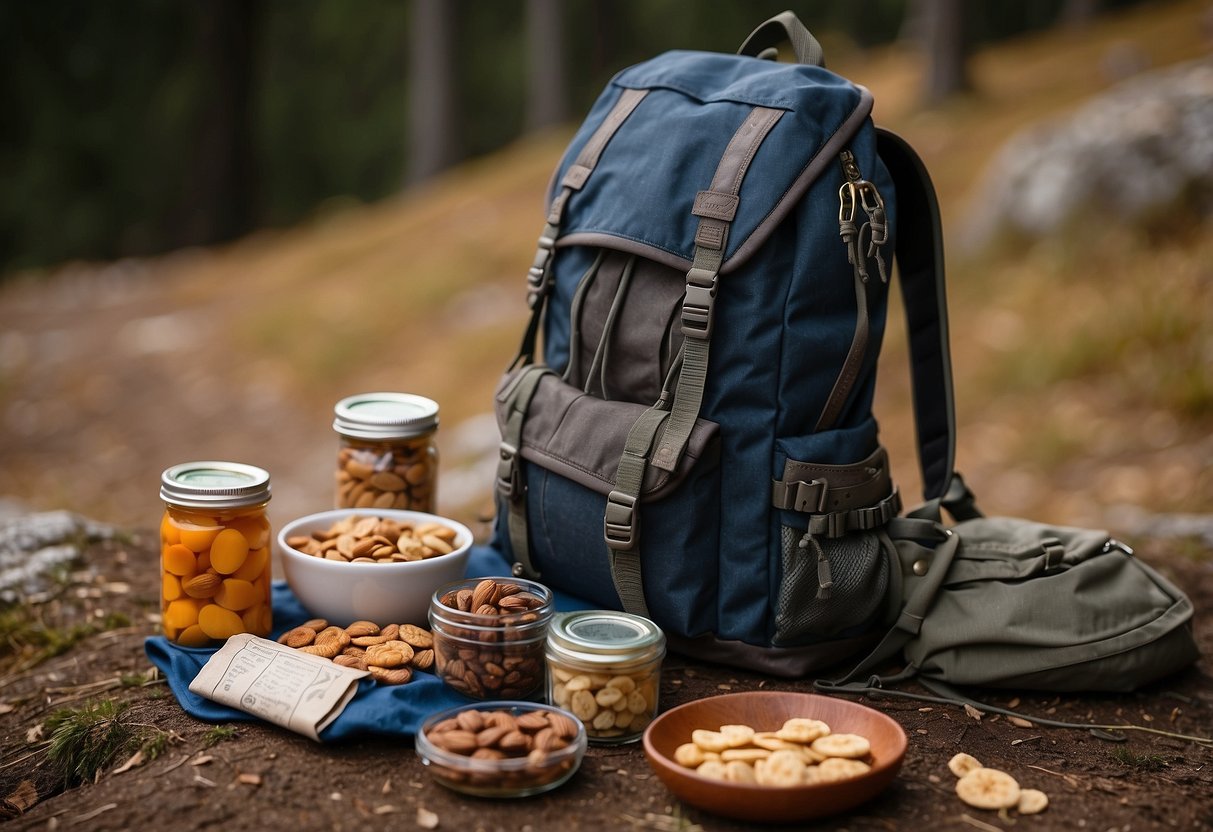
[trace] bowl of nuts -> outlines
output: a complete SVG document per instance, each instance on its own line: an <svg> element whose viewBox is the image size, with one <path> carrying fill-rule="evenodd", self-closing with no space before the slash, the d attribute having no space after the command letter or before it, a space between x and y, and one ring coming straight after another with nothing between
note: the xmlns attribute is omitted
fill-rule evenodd
<svg viewBox="0 0 1213 832"><path fill-rule="evenodd" d="M315 513L292 521L280 529L277 539L286 580L301 603L312 613L342 627L359 620L424 623L432 594L437 587L458 579L464 574L472 541L471 531L453 520L422 512L371 508L346 508Z"/></svg>
<svg viewBox="0 0 1213 832"><path fill-rule="evenodd" d="M586 732L580 721L561 709L532 702L498 701L463 706L435 714L422 724L415 740L417 754L439 784L466 794L487 797L522 797L548 791L564 783L577 771L587 746Z"/></svg>
<svg viewBox="0 0 1213 832"><path fill-rule="evenodd" d="M900 769L907 746L907 737L896 721L881 712L845 699L795 692L753 691L704 698L668 710L649 725L643 738L646 757L660 780L682 801L720 815L750 822L781 823L809 820L846 811L876 796L892 782Z"/></svg>

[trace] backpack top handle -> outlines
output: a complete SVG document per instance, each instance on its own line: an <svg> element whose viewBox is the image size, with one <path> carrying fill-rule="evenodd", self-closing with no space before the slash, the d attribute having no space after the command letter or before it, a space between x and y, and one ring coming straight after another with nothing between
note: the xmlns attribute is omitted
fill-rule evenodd
<svg viewBox="0 0 1213 832"><path fill-rule="evenodd" d="M807 64L824 68L825 64L823 49L818 41L791 11L784 11L764 22L751 33L739 49L737 54L775 60L778 55L778 46L785 41L791 44L797 63Z"/></svg>

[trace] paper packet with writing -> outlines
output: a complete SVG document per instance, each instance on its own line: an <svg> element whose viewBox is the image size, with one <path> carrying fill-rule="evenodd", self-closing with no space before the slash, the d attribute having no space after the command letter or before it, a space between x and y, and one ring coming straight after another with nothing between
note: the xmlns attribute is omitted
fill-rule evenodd
<svg viewBox="0 0 1213 832"><path fill-rule="evenodd" d="M338 716L356 693L359 680L369 675L366 671L340 666L320 657L300 652L277 643L245 633L233 636L210 659L189 686L191 692L236 709L244 711L318 741L320 732Z"/></svg>

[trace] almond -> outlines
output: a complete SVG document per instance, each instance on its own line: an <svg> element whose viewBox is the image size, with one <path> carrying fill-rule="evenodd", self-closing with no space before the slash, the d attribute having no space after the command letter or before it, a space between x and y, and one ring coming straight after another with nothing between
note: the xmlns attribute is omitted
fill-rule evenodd
<svg viewBox="0 0 1213 832"><path fill-rule="evenodd" d="M210 598L216 595L222 585L222 578L217 574L206 572L185 580L182 584L182 589L186 595L194 599Z"/></svg>
<svg viewBox="0 0 1213 832"><path fill-rule="evenodd" d="M448 554L455 550L451 544L435 535L427 535L421 538L421 543L438 554Z"/></svg>
<svg viewBox="0 0 1213 832"><path fill-rule="evenodd" d="M435 655L433 649L421 649L414 652L411 665L416 668L422 670L428 670L433 667L435 660Z"/></svg>
<svg viewBox="0 0 1213 832"><path fill-rule="evenodd" d="M351 638L355 638L365 636L377 636L380 632L380 626L372 622L364 620L360 620L354 622L344 629Z"/></svg>
<svg viewBox="0 0 1213 832"><path fill-rule="evenodd" d="M471 608L478 611L482 606L492 604L494 599L497 587L496 582L490 579L486 579L479 582L474 589L471 601Z"/></svg>
<svg viewBox="0 0 1213 832"><path fill-rule="evenodd" d="M316 635L316 631L306 626L300 626L288 631L279 637L278 641L292 648L301 648L310 645L314 642Z"/></svg>
<svg viewBox="0 0 1213 832"><path fill-rule="evenodd" d="M418 626L410 624L405 624L398 627L398 638L416 649L428 649L433 647L433 635L428 631Z"/></svg>
<svg viewBox="0 0 1213 832"><path fill-rule="evenodd" d="M428 737L433 744L453 753L464 754L469 754L473 752L479 747L476 740L476 735L466 730L448 730L450 731L437 732L431 731Z"/></svg>
<svg viewBox="0 0 1213 832"><path fill-rule="evenodd" d="M388 685L397 685L404 684L410 681L412 677L412 671L406 667L399 667L390 669L377 666L368 666L368 669L375 680Z"/></svg>
<svg viewBox="0 0 1213 832"><path fill-rule="evenodd" d="M300 652L316 655L327 659L331 659L338 655L340 651L336 641L327 641L322 643L309 645L298 648Z"/></svg>

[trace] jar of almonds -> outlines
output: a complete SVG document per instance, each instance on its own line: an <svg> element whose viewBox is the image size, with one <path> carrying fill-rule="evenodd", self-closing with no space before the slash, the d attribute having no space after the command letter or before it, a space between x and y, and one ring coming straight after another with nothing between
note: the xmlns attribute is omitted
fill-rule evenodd
<svg viewBox="0 0 1213 832"><path fill-rule="evenodd" d="M584 723L591 744L621 744L638 740L657 712L661 665L666 649L665 635L653 622L643 617L622 612L598 610L567 613L555 616L549 631L546 649L548 672L547 700L550 704L569 710Z"/></svg>
<svg viewBox="0 0 1213 832"><path fill-rule="evenodd" d="M441 587L432 597L428 615L433 635L436 674L448 685L463 694L480 699L525 699L542 691L544 678L544 647L554 602L552 592L541 584L523 578L469 578Z"/></svg>
<svg viewBox="0 0 1213 832"><path fill-rule="evenodd" d="M161 577L161 612L163 631L169 640L186 647L203 647L219 643L236 634L246 632L265 637L271 632L271 529L266 510L271 495L269 473L258 467L228 462L207 461L180 464L169 468L162 473L160 495L166 506L160 525Z"/></svg>
<svg viewBox="0 0 1213 832"><path fill-rule="evenodd" d="M438 422L439 407L434 401L417 395L384 392L353 395L336 403L333 427L339 438L337 461L335 508L386 508L405 509L431 513L435 510L438 454L435 438Z"/></svg>

